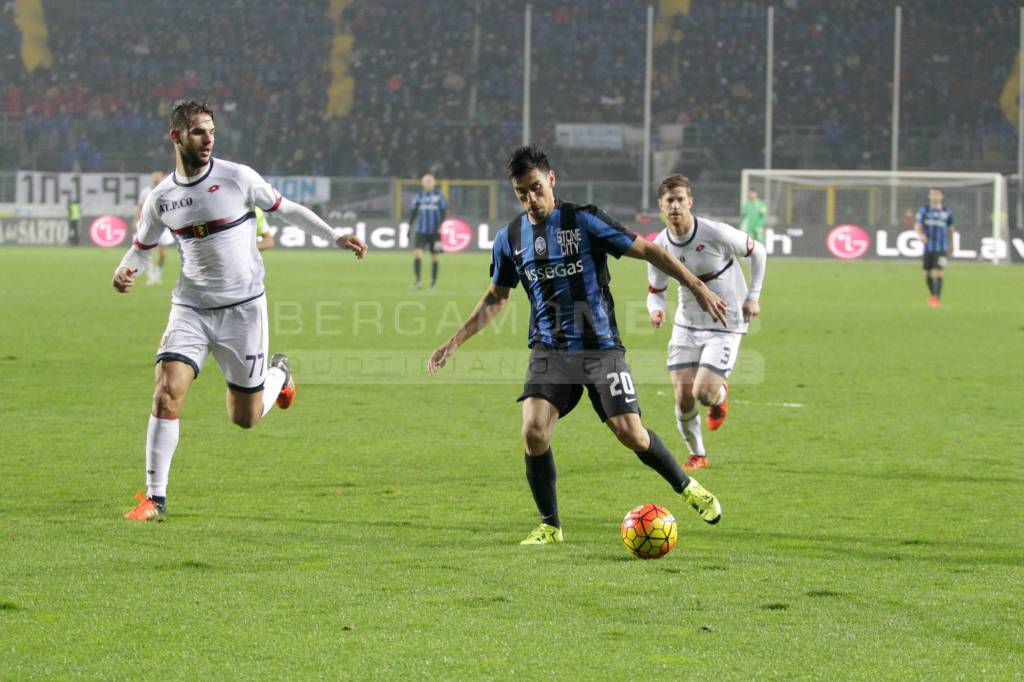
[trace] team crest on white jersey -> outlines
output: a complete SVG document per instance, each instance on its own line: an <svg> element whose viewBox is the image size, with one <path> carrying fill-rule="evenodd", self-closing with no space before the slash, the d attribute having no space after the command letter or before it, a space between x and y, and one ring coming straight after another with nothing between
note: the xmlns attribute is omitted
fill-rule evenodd
<svg viewBox="0 0 1024 682"><path fill-rule="evenodd" d="M546 253L547 247L545 238L542 236L538 236L535 240L534 246L536 254L539 256L543 256Z"/></svg>

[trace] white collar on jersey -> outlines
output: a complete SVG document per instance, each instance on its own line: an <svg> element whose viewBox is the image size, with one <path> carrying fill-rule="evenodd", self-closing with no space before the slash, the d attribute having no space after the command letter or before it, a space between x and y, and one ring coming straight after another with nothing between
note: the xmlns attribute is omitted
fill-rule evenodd
<svg viewBox="0 0 1024 682"><path fill-rule="evenodd" d="M183 177L178 174L176 169L172 174L173 183L182 187L191 187L201 182L209 176L212 171L214 164L214 158L211 156L206 168L205 171L194 176L187 177Z"/></svg>

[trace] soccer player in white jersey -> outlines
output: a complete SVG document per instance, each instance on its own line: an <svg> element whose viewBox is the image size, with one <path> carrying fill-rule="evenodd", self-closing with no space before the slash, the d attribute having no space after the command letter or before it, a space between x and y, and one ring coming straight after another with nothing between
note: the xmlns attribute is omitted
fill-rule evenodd
<svg viewBox="0 0 1024 682"><path fill-rule="evenodd" d="M174 235L166 228L161 234L158 242L157 251L146 269L146 280L149 285L161 284L162 271L166 258L166 248L175 244ZM164 179L164 173L160 171L154 171L151 175L151 183L150 187L143 188L139 195L139 200L135 218L136 232L141 221L142 209L148 196Z"/></svg>
<svg viewBox="0 0 1024 682"><path fill-rule="evenodd" d="M146 495L137 494L138 505L124 516L133 521L161 520L166 512L166 489L171 461L179 439L179 414L191 383L198 375L209 352L213 353L227 382L227 413L232 422L248 430L276 404L287 409L296 394L286 355L276 353L267 368L268 337L267 308L263 285L264 266L256 246L256 208L279 213L285 220L362 258L368 247L355 236L339 236L312 211L283 197L252 168L212 157L215 134L213 113L206 105L190 100L178 104L172 112L169 137L175 149L176 170L149 193L144 205L136 238L114 273L113 286L119 292L128 293L139 270L145 268L162 232L169 228L179 242L182 255L181 275L173 292L169 321L156 354L155 391L146 440Z"/></svg>
<svg viewBox="0 0 1024 682"><path fill-rule="evenodd" d="M659 207L667 216L668 227L653 240L678 258L729 305L725 324L720 323L702 309L689 291L680 287L679 300L668 350L668 365L674 388L677 424L690 452L684 470L708 467L707 454L704 447L697 401L708 407L707 421L709 429L717 430L727 417L727 379L737 360L740 343L751 319L760 313L759 300L766 267L766 250L760 242L728 224L697 217L692 213L693 199L689 179L679 174L667 176L659 187ZM652 325L659 328L665 320L665 294L669 276L649 264L647 305ZM751 258L749 291L738 261L739 257Z"/></svg>

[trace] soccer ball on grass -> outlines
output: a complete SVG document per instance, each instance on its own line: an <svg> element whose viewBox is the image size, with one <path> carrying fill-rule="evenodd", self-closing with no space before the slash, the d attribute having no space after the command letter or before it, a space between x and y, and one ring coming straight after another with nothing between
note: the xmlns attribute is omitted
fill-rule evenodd
<svg viewBox="0 0 1024 682"><path fill-rule="evenodd" d="M672 513L660 505L648 503L635 508L626 515L621 526L621 535L626 548L636 556L643 559L656 559L665 555L675 546L677 538L677 523Z"/></svg>

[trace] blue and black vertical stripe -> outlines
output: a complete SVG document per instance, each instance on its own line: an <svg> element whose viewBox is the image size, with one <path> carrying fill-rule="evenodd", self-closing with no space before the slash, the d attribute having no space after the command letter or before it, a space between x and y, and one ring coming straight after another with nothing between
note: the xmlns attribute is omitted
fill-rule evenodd
<svg viewBox="0 0 1024 682"><path fill-rule="evenodd" d="M413 219L415 223L417 233L432 234L438 233L445 216L446 205L443 195L440 191L436 190L432 192L424 191L416 193L413 204Z"/></svg>
<svg viewBox="0 0 1024 682"><path fill-rule="evenodd" d="M953 212L946 208L934 209L929 206L923 206L918 213L918 222L922 225L927 242L925 246L925 253L947 253L950 247L948 235L949 226L953 223Z"/></svg>
<svg viewBox="0 0 1024 682"><path fill-rule="evenodd" d="M589 230L585 221L599 221L600 229L619 237L629 235L614 247L621 253L634 236L600 210L590 206L580 207L560 201L544 225L535 226L522 214L509 224L507 229L508 251L530 299L531 307L530 346L537 344L564 350L583 350L617 348L621 347L614 311L607 260L609 245L601 232Z"/></svg>

